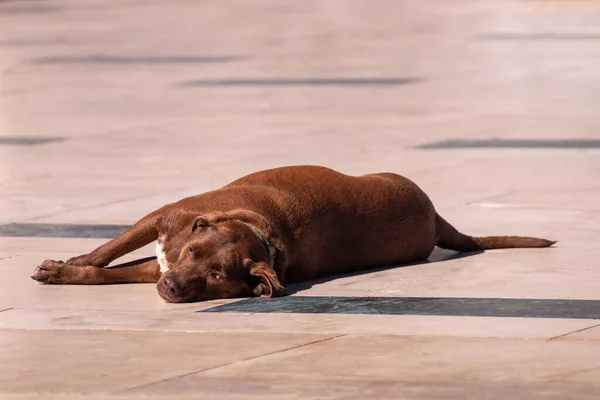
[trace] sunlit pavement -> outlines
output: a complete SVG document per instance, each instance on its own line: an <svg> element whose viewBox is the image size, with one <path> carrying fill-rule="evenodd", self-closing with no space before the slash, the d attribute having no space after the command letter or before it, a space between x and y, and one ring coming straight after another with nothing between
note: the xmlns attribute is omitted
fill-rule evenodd
<svg viewBox="0 0 600 400"><path fill-rule="evenodd" d="M292 1L252 0L202 1L32 1L0 1L0 311L0 399L115 399L153 398L358 399L410 398L463 399L597 399L600 395L600 232L600 3L593 1ZM322 164L350 174L391 171L413 178L430 196L440 214L459 229L472 235L519 234L560 240L554 249L492 251L461 257L452 252L436 250L428 263L317 282L292 288L295 307L245 301L214 309L231 301L167 305L150 285L80 286L40 285L29 278L35 266L46 258L61 259L88 252L105 241L106 232L121 229L162 204L218 187L249 172L290 164ZM405 301L407 297L420 304L433 297L426 311ZM150 245L126 260L154 254Z"/></svg>

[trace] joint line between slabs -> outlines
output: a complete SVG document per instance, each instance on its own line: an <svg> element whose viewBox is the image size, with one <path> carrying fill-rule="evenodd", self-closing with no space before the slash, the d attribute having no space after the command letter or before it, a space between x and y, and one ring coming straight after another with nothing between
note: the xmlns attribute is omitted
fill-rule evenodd
<svg viewBox="0 0 600 400"><path fill-rule="evenodd" d="M553 340L557 339L576 333L584 331L590 329L600 326L600 323L597 324L576 330L552 337L548 340Z"/></svg>
<svg viewBox="0 0 600 400"><path fill-rule="evenodd" d="M202 369L179 375L148 383L117 391L110 394L115 395L125 394L130 391L160 383L167 382L172 380L217 369L238 363L240 363L285 352L307 346L324 342L346 336L349 334L341 334L321 339L274 351L230 362L215 366Z"/></svg>

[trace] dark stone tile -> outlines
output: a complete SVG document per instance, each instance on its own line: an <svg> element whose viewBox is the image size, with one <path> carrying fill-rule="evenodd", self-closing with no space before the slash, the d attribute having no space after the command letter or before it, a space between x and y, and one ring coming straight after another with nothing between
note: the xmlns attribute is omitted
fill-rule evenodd
<svg viewBox="0 0 600 400"><path fill-rule="evenodd" d="M0 146L4 145L21 146L30 146L63 141L65 140L65 138L57 137L0 137Z"/></svg>
<svg viewBox="0 0 600 400"><path fill-rule="evenodd" d="M305 313L328 314L367 314L402 315L459 316L549 318L588 319L600 319L600 300L527 299L477 298L443 298L409 297L341 297L289 296L274 299L252 298L198 311L204 312L251 313Z"/></svg>
<svg viewBox="0 0 600 400"><path fill-rule="evenodd" d="M421 80L417 78L238 78L230 79L213 79L197 80L184 82L180 85L187 86L212 87L277 87L300 86L395 86L416 83Z"/></svg>
<svg viewBox="0 0 600 400"><path fill-rule="evenodd" d="M52 4L42 4L36 1L21 1L17 2L13 1L0 1L0 17L4 15L25 14L40 14L61 12L65 9L60 6Z"/></svg>
<svg viewBox="0 0 600 400"><path fill-rule="evenodd" d="M524 148L547 149L600 149L600 140L586 139L545 140L525 139L488 139L476 140L450 139L416 146L414 147L418 149L450 149L473 148Z"/></svg>
<svg viewBox="0 0 600 400"><path fill-rule="evenodd" d="M237 56L115 56L91 55L89 56L60 56L44 57L33 59L32 62L36 64L186 64L209 63L222 63L242 60L245 57Z"/></svg>
<svg viewBox="0 0 600 400"><path fill-rule="evenodd" d="M524 41L557 41L600 40L600 34L596 33L554 33L548 32L546 33L491 33L478 35L476 39L490 41L513 41L517 40Z"/></svg>
<svg viewBox="0 0 600 400"><path fill-rule="evenodd" d="M93 225L71 224L30 223L12 223L0 225L0 237L31 237L76 238L102 238L111 239L117 236L128 228L128 225Z"/></svg>

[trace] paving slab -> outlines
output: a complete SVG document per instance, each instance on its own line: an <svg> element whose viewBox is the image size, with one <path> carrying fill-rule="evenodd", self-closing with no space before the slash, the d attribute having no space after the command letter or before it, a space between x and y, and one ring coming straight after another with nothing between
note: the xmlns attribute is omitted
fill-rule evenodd
<svg viewBox="0 0 600 400"><path fill-rule="evenodd" d="M231 334L227 336L217 333L191 333L88 331L41 331L7 330L0 333L2 339L0 393L26 392L109 393L198 371L228 364L240 360L256 357L331 338L333 336L304 334ZM52 360L50 372L47 360ZM11 351L15 347L19 348L19 352Z"/></svg>
<svg viewBox="0 0 600 400"><path fill-rule="evenodd" d="M580 337L593 339L597 320L587 319L510 318L482 317L432 316L399 315L393 316L365 314L353 315L327 314L282 314L238 313L234 315L222 313L193 313L192 307L158 308L151 311L138 310L120 311L105 309L8 309L0 314L0 325L6 329L55 330L92 330L190 332L284 333L347 334L380 334L473 337L548 339L571 339L576 340ZM219 306L226 301L212 301L194 307L201 310ZM586 329L590 329L589 336L585 335Z"/></svg>
<svg viewBox="0 0 600 400"><path fill-rule="evenodd" d="M341 398L347 396L379 398L394 398L400 395L415 398L422 396L426 398L500 398L504 396L519 398L564 398L565 392L576 398L594 398L597 394L597 378L600 367L596 352L599 346L591 341L586 343L460 338L439 339L418 337L371 336L349 335L275 354L129 390L124 393L160 395L176 391L181 394L204 393L211 394L224 393L273 396L293 392L301 398ZM554 361L560 356L560 364Z"/></svg>

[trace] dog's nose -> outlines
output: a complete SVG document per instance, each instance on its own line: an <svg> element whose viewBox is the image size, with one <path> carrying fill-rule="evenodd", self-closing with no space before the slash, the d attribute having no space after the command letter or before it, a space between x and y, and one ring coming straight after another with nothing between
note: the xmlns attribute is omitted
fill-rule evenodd
<svg viewBox="0 0 600 400"><path fill-rule="evenodd" d="M176 281L170 274L165 274L159 281L157 285L157 291L160 296L165 300L169 302L179 302L182 300L179 300L180 294L179 286Z"/></svg>
<svg viewBox="0 0 600 400"><path fill-rule="evenodd" d="M170 276L165 276L162 280L162 289L165 294L173 295L177 295L177 291L176 286L173 280Z"/></svg>

